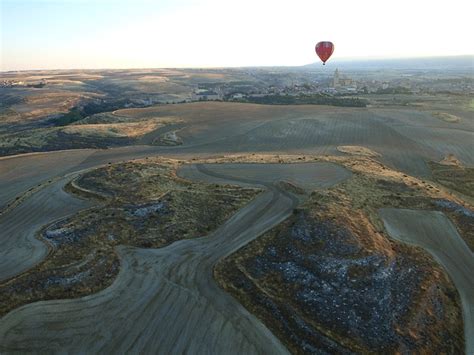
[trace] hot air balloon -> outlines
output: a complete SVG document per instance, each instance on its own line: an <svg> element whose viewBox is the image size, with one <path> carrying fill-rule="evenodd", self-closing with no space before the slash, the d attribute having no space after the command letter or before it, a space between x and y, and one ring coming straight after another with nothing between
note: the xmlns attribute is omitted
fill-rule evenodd
<svg viewBox="0 0 474 355"><path fill-rule="evenodd" d="M334 46L332 42L327 41L324 41L317 43L315 49L316 53L319 57L323 63L324 66L326 64L325 63L331 56L334 50Z"/></svg>

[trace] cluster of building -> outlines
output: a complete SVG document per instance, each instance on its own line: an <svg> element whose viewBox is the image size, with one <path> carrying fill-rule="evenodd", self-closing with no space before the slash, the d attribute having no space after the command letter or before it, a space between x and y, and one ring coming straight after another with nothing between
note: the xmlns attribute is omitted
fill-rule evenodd
<svg viewBox="0 0 474 355"><path fill-rule="evenodd" d="M271 95L285 95L294 96L319 94L317 93L350 95L361 94L407 94L427 92L439 92L444 90L448 92L473 92L473 80L439 79L417 75L407 74L388 73L382 77L376 77L365 74L355 73L357 80L336 69L331 77L315 78L311 80L284 73L269 79L268 75L261 77L254 73L255 82L245 83L216 83L197 85L191 95L191 101L228 100L241 100L247 98L263 97Z"/></svg>

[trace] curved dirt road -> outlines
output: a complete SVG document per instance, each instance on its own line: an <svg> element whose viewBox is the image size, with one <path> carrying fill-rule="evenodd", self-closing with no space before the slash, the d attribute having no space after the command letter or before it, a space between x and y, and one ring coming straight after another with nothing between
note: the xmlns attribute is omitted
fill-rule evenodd
<svg viewBox="0 0 474 355"><path fill-rule="evenodd" d="M79 299L37 302L12 311L0 320L0 353L27 352L52 352L125 353L129 352L190 353L288 353L285 348L259 320L248 312L236 301L217 286L212 277L213 267L219 259L226 256L284 220L298 203L297 198L272 184L278 177L278 169L282 178L287 179L296 165L281 165L265 178L253 180L225 175L225 168L220 164L218 172L212 171L212 166L208 165L191 169L194 175L207 176L210 181L217 179L266 187L265 191L209 236L196 239L180 241L162 249L148 250L121 246L118 250L121 257L121 270L118 277L110 287L96 294ZM328 186L330 180L338 181L350 175L345 169L336 165L315 163L311 164L298 164L299 171L310 175L308 181L319 174L318 169L324 170L321 186ZM261 165L248 165L239 170L244 174L261 176Z"/></svg>

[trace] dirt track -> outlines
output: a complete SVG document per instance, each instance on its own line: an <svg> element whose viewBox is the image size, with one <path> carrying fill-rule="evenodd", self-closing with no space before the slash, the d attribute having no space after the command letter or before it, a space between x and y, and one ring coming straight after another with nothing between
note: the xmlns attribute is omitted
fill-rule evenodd
<svg viewBox="0 0 474 355"><path fill-rule="evenodd" d="M447 271L456 286L461 297L463 311L466 345L466 354L474 354L474 256L451 222L442 212L396 209L381 209L380 215L390 236L401 241L418 245L428 250Z"/></svg>
<svg viewBox="0 0 474 355"><path fill-rule="evenodd" d="M165 248L154 250L146 250L127 247L119 247L122 264L120 274L112 286L97 294L79 299L40 302L21 307L6 315L0 322L0 352L30 351L111 352L125 353L130 350L147 352L178 353L185 351L192 353L287 353L282 345L255 316L251 315L236 301L216 285L212 276L213 267L217 261L255 238L287 217L298 203L297 198L266 181L256 181L226 176L222 164L217 172L212 171L212 165L197 168L201 176L208 175L210 180L219 179L233 182L265 186L267 190L241 210L215 232L207 237L177 242ZM302 164L307 174L316 175L321 167L328 178L321 180L321 186L327 186L328 179L336 180L349 175L346 170L336 165L332 165L332 178L328 164ZM276 180L275 171L285 179L295 165L279 165L267 179ZM261 175L262 165L242 165L250 175Z"/></svg>

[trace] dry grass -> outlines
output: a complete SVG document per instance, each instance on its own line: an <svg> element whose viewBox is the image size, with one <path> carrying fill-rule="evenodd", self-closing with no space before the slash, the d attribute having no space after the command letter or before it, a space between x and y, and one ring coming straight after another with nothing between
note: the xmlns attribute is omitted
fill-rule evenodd
<svg viewBox="0 0 474 355"><path fill-rule="evenodd" d="M422 190L431 197L452 199L459 204L465 202L451 195L451 193L436 183L414 177L388 167L374 158L365 156L355 156L347 157L343 156L317 155L308 154L304 155L284 154L228 154L230 155L217 156L203 160L193 159L193 161L200 161L212 163L224 163L228 162L241 163L284 163L307 162L322 161L338 163L344 166L355 173L368 174L375 178L382 178L400 182L417 188Z"/></svg>
<svg viewBox="0 0 474 355"><path fill-rule="evenodd" d="M463 199L474 204L474 168L470 167L464 167L454 161L449 164L437 163L432 162L430 165L433 174L433 178L440 184L445 187L450 191L454 191L462 194Z"/></svg>
<svg viewBox="0 0 474 355"><path fill-rule="evenodd" d="M219 263L215 270L215 276L221 286L240 300L250 311L258 316L288 347L293 354L305 354L302 344L318 344L318 336L326 337L357 353L369 353L375 349L368 340L356 335L357 331L347 334L344 325L344 317L331 319L318 317L307 307L302 306L298 296L302 286L293 284L280 276L273 271L264 276L256 276L266 272L251 270L256 260L262 260L269 252L291 250L292 254L283 256L281 263L294 261L295 248L303 255L317 254L325 246L325 242L319 242L317 232L311 236L315 242L310 245L300 246L290 231L303 220L308 222L314 219L351 231L352 239L346 242L361 247L361 255L342 255L341 260L363 259L368 256L372 256L384 259L386 264L397 263L401 275L408 269L416 268L419 282L414 284L406 283L407 288L394 290L410 300L407 309L400 311L400 319L393 325L400 338L395 340L389 345L375 350L381 353L395 353L404 347L406 343L411 343L415 352L426 353L443 346L447 349L459 349L463 347L461 310L455 289L439 265L428 255L420 249L400 244L389 239L374 227L362 210L354 209L349 196L330 192L326 194L316 194L294 215L277 227L231 256ZM359 282L363 284L375 270L374 265L364 266L350 267L348 272L356 283L351 285L355 297L360 297L359 292L365 294L373 291L360 290L353 286ZM323 264L325 259L337 258L332 250L317 260ZM435 314L435 309L441 305L446 311L439 319ZM331 268L326 275L322 275L322 283L336 271ZM358 313L364 312L362 303L359 309L353 309ZM394 302L399 296L392 292ZM377 328L372 328L371 333L377 333ZM307 213L306 217L301 218L300 213ZM308 336L308 327L314 331ZM297 227L303 231L305 225ZM334 348L330 352L338 353ZM451 344L447 345L446 337ZM429 327L423 324L429 322ZM366 313L369 318L370 310Z"/></svg>
<svg viewBox="0 0 474 355"><path fill-rule="evenodd" d="M0 148L20 147L25 146L39 149L44 146L49 138L54 136L57 129L37 129L39 130L30 131L27 135L19 133L14 135L0 136Z"/></svg>
<svg viewBox="0 0 474 355"><path fill-rule="evenodd" d="M423 180L389 168L372 157L358 156L328 156L306 155L235 154L204 159L193 159L193 162L214 163L288 163L321 161L341 164L354 173L353 177L332 190L341 192L344 188L353 198L354 208L363 210L377 230L382 231L384 228L377 211L379 208L390 207L424 209L441 209L434 205L429 201L438 200L445 200L474 211L474 199L469 195L473 189L473 169L465 169L433 163L435 168L440 168L435 173L433 181ZM474 250L474 235L471 224L466 222L453 211L442 209L455 224L461 236L472 250ZM383 181L386 186L379 187L379 181Z"/></svg>
<svg viewBox="0 0 474 355"><path fill-rule="evenodd" d="M39 75L28 75L27 71L24 75L20 74L14 78L15 80L19 80L27 82L37 82L41 80L46 80L48 83L53 80L61 80L62 77L65 80L75 80L79 81L94 80L98 80L103 78L103 76L98 74L83 73L79 72L75 72L64 74L57 74L51 75L51 71L47 74Z"/></svg>
<svg viewBox="0 0 474 355"><path fill-rule="evenodd" d="M448 154L444 159L439 162L439 164L452 166L463 167L463 165L460 160L456 158L457 157L452 154Z"/></svg>
<svg viewBox="0 0 474 355"><path fill-rule="evenodd" d="M397 259L404 268L406 262L419 270L419 283L412 285L409 307L399 324L395 326L395 331L423 354L444 345L448 349L461 349L463 345L461 309L455 289L443 271L428 254L419 248L408 246L391 240L386 234L377 212L382 207L433 209L432 200L441 198L462 202L457 198L453 198L446 189L433 183L420 180L390 169L370 157L365 156L333 157L278 155L236 155L212 158L212 162L278 162L283 163L319 160L337 162L352 170L354 174L350 179L327 191L316 191L299 211L305 211L310 215L320 215L320 220L343 226L352 232L364 254L381 256L390 262ZM297 211L290 219L221 262L215 270L215 276L222 286L236 297L252 312L260 317L285 343L293 353L304 353L295 340L308 334L300 331L292 320L301 317L318 332L355 351L364 353L371 351L360 338L345 335L338 330L338 321L331 322L326 319L308 318L306 310L298 308L291 293L291 287L279 277L272 274L266 278L258 279L247 268L255 258L260 258L264 250L288 250L293 238L287 235L298 219ZM439 301L446 307L443 317L435 316ZM395 342L382 352L400 351ZM354 277L364 280L366 274L356 274L363 269L354 271ZM467 237L466 232L459 225L461 234ZM426 319L430 324L429 328L422 324ZM288 329L292 329L296 332L290 337ZM312 336L311 341L318 341ZM439 334L444 334L442 340ZM315 248L321 247L316 243Z"/></svg>
<svg viewBox="0 0 474 355"><path fill-rule="evenodd" d="M163 76L159 76L145 75L146 76L139 77L138 80L152 83L159 83L168 82L169 80L169 78Z"/></svg>
<svg viewBox="0 0 474 355"><path fill-rule="evenodd" d="M85 99L93 97L98 97L99 95L93 93L85 92L78 93L74 92L57 92L44 88L35 90L41 90L41 91L32 95L28 95L24 97L24 102L12 105L10 108L12 114L2 116L2 123L10 123L35 120L62 113L66 113L80 102Z"/></svg>
<svg viewBox="0 0 474 355"><path fill-rule="evenodd" d="M357 155L371 157L378 157L381 155L380 154L368 148L361 146L339 146L338 145L337 150L344 153L352 155Z"/></svg>
<svg viewBox="0 0 474 355"><path fill-rule="evenodd" d="M68 126L62 129L63 132L69 134L77 134L85 136L102 137L126 137L133 138L141 136L165 125L160 120L152 119L149 120L137 122L102 124L92 124L74 125Z"/></svg>
<svg viewBox="0 0 474 355"><path fill-rule="evenodd" d="M435 112L434 114L433 112L433 117L437 118L449 123L456 123L460 122L461 119L459 117L452 114L447 113L443 112Z"/></svg>

